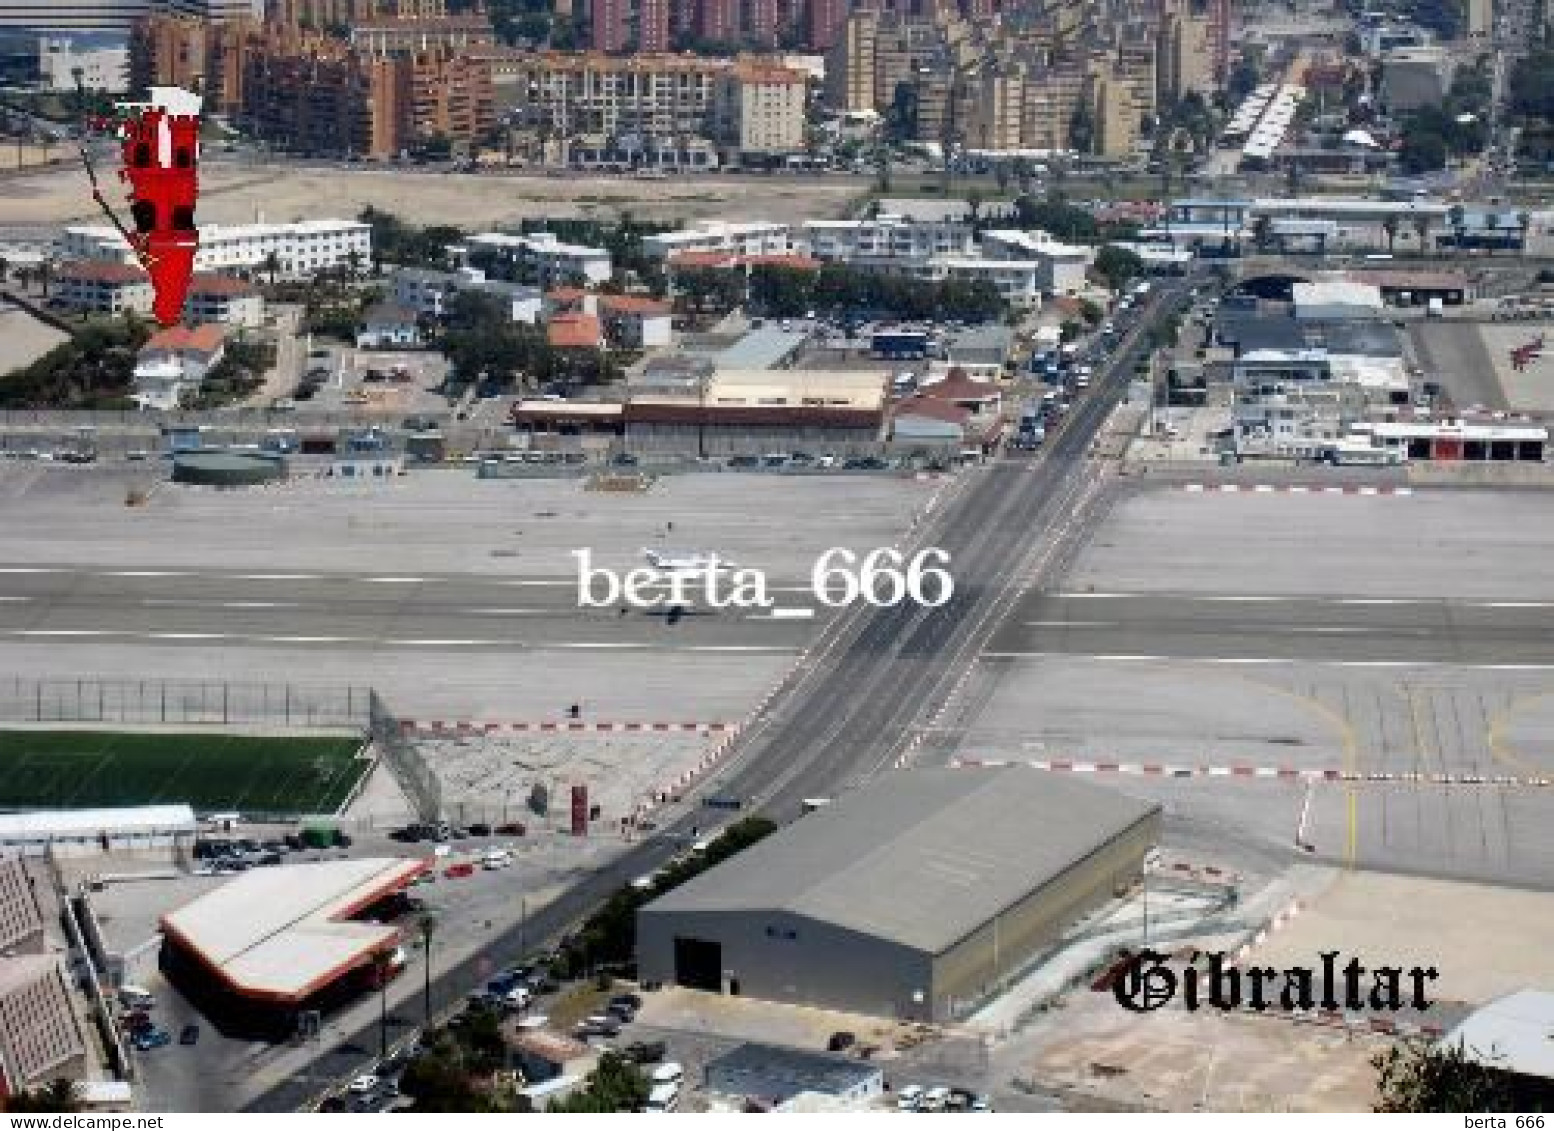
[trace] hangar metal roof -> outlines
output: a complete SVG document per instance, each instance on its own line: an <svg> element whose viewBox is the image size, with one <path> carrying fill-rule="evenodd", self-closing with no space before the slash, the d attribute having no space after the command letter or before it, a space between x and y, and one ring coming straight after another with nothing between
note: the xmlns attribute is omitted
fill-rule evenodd
<svg viewBox="0 0 1554 1131"><path fill-rule="evenodd" d="M44 810L0 815L0 843L27 843L67 838L94 837L106 833L112 836L193 833L198 827L193 810L186 803L132 807L59 810Z"/></svg>
<svg viewBox="0 0 1554 1131"><path fill-rule="evenodd" d="M644 914L781 910L934 954L941 953L1009 907L1062 874L1160 808L1115 791L1014 764L1005 767L912 770L889 773L823 807L648 905Z"/></svg>

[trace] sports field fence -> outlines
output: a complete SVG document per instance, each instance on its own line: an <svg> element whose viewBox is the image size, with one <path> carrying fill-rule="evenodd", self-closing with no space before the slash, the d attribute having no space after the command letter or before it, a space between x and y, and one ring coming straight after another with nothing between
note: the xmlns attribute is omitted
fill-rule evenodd
<svg viewBox="0 0 1554 1131"><path fill-rule="evenodd" d="M367 730L371 716L372 690L359 686L298 686L289 684L191 680L134 680L91 678L32 678L19 676L0 680L0 723L72 723L150 725L210 725L291 728L345 728Z"/></svg>

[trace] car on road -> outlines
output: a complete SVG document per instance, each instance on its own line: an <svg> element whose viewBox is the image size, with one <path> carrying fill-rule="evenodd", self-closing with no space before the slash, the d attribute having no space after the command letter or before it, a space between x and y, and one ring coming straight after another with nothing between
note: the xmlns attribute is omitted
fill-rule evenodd
<svg viewBox="0 0 1554 1131"><path fill-rule="evenodd" d="M616 1018L606 1015L590 1015L577 1025L576 1032L581 1037L597 1036L608 1037L613 1037L619 1034L621 1027L620 1023Z"/></svg>
<svg viewBox="0 0 1554 1131"><path fill-rule="evenodd" d="M151 1028L137 1032L131 1040L136 1049L143 1052L169 1045L172 1037L164 1030L157 1028Z"/></svg>
<svg viewBox="0 0 1554 1131"><path fill-rule="evenodd" d="M200 1032L198 1024L189 1024L182 1027L178 1041L182 1045L191 1046L198 1043Z"/></svg>
<svg viewBox="0 0 1554 1131"><path fill-rule="evenodd" d="M475 871L475 867L472 863L464 862L454 864L445 869L444 874L447 878L465 878L473 875Z"/></svg>
<svg viewBox="0 0 1554 1131"><path fill-rule="evenodd" d="M842 1052L856 1045L856 1035L848 1031L839 1031L832 1034L827 1043L827 1051L834 1052Z"/></svg>
<svg viewBox="0 0 1554 1131"><path fill-rule="evenodd" d="M373 1074L363 1074L354 1078L348 1086L348 1091L357 1095L370 1093L376 1090L380 1083L380 1077Z"/></svg>
<svg viewBox="0 0 1554 1131"><path fill-rule="evenodd" d="M638 1064L650 1064L662 1061L667 1052L667 1044L662 1041L636 1041L628 1045L622 1050L624 1055L630 1060Z"/></svg>

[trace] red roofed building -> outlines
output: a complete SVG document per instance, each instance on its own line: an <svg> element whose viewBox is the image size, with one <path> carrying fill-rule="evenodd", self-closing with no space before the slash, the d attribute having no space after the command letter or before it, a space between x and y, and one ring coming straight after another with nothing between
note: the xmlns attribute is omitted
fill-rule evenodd
<svg viewBox="0 0 1554 1131"><path fill-rule="evenodd" d="M641 349L672 345L672 309L668 303L644 296L628 295L601 295L596 302L602 322L604 333L613 346L631 349Z"/></svg>
<svg viewBox="0 0 1554 1131"><path fill-rule="evenodd" d="M118 262L84 260L64 263L54 273L55 286L52 301L59 306L84 313L118 316L125 313L150 314L154 293L148 274L140 267Z"/></svg>
<svg viewBox="0 0 1554 1131"><path fill-rule="evenodd" d="M953 367L944 379L926 386L921 391L923 396L952 404L973 412L998 411L1001 402L1002 392L996 384L974 380L962 369Z"/></svg>
<svg viewBox="0 0 1554 1131"><path fill-rule="evenodd" d="M971 411L952 402L924 395L911 398L898 404L892 411L892 438L898 441L917 441L959 443L964 440L972 415Z"/></svg>
<svg viewBox="0 0 1554 1131"><path fill-rule="evenodd" d="M263 324L265 307L262 295L253 283L233 276L217 274L196 274L192 279L185 308L185 316L191 323L218 323L231 326L257 327Z"/></svg>
<svg viewBox="0 0 1554 1131"><path fill-rule="evenodd" d="M603 347L603 337L600 319L596 315L579 313L561 313L552 318L547 327L547 341L555 349L584 349L597 350Z"/></svg>
<svg viewBox="0 0 1554 1131"><path fill-rule="evenodd" d="M176 326L163 330L152 336L140 350L134 372L135 391L132 397L141 409L171 410L178 408L183 393L189 389L196 389L207 374L224 356L225 328L214 323L192 327Z"/></svg>

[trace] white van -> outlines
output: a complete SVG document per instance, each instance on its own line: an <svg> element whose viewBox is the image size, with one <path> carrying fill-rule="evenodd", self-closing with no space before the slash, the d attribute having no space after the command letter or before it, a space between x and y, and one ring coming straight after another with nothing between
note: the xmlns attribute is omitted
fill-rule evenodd
<svg viewBox="0 0 1554 1131"><path fill-rule="evenodd" d="M684 1074L682 1065L676 1062L665 1062L654 1069L650 1074L649 1079L654 1086L667 1085L673 1085L677 1086L682 1082Z"/></svg>
<svg viewBox="0 0 1554 1131"><path fill-rule="evenodd" d="M900 1089L897 1094L897 1109L903 1111L916 1111L924 1096L924 1089L918 1084L908 1084Z"/></svg>
<svg viewBox="0 0 1554 1131"><path fill-rule="evenodd" d="M121 1004L126 1008L135 1009L150 1009L155 1007L156 999L150 991L137 985L125 985L120 987L118 993Z"/></svg>
<svg viewBox="0 0 1554 1131"><path fill-rule="evenodd" d="M487 870L496 870L508 867L512 862L512 855L507 849L492 849L485 854L482 861L483 868Z"/></svg>
<svg viewBox="0 0 1554 1131"><path fill-rule="evenodd" d="M679 1107L680 1089L677 1083L655 1085L651 1090L644 1111L651 1113L668 1113L676 1111Z"/></svg>
<svg viewBox="0 0 1554 1131"><path fill-rule="evenodd" d="M950 1097L950 1088L943 1086L936 1086L929 1089L923 1096L921 1104L921 1111L934 1112L945 1110Z"/></svg>

